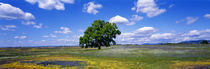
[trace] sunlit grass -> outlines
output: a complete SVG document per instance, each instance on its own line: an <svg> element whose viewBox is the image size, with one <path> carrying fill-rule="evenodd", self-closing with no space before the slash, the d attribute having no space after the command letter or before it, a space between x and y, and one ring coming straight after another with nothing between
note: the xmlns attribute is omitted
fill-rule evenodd
<svg viewBox="0 0 210 69"><path fill-rule="evenodd" d="M77 66L70 67L72 66L68 67L64 67L57 65L52 65L44 67L44 66L34 64L30 63L24 63L16 62L8 64L1 65L0 67L3 68L15 68L19 69L17 68L24 69L48 69L65 68L63 69L68 68L79 68L81 67L85 69L93 68L108 69L106 68L117 69L123 69L132 68L137 69L135 68L139 69L141 68L139 64L140 64L140 62L136 63L137 62L128 62L130 61L125 62L114 60L108 59L94 58L90 59L83 57L72 56L66 55L61 55L63 56L59 55L61 56L52 56L46 57L30 60L27 61L59 61L57 60L62 61L83 61L87 63L83 65L85 66L81 66L75 67Z"/></svg>
<svg viewBox="0 0 210 69"><path fill-rule="evenodd" d="M171 65L171 68L176 69L184 69L182 68L189 69L193 69L193 67L198 66L209 66L210 64L210 60L206 60L208 61L173 61L174 64Z"/></svg>

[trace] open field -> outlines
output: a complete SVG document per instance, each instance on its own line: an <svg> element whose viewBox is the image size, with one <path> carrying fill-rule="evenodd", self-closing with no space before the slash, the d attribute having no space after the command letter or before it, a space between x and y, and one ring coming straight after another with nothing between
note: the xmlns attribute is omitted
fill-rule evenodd
<svg viewBox="0 0 210 69"><path fill-rule="evenodd" d="M210 45L203 45L197 44L193 45L187 44L185 45L182 44L178 45L142 45L136 46L132 45L128 46L125 45L121 46L112 46L107 48L103 47L101 51L96 48L91 48L83 49L79 47L44 47L22 48L0 48L0 69L99 69L152 69L195 69L210 68Z"/></svg>

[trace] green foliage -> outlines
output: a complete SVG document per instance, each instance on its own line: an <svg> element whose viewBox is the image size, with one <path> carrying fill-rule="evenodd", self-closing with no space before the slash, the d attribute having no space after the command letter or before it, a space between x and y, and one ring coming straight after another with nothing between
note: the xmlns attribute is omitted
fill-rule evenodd
<svg viewBox="0 0 210 69"><path fill-rule="evenodd" d="M101 49L101 46L105 46L107 47L111 45L115 45L117 43L113 40L116 38L116 35L120 35L121 33L118 29L115 23L112 23L106 22L102 20L95 20L93 24L89 27L87 29L84 33L84 36L80 37L79 39L79 43L82 48L86 47L84 48L92 47L90 48L94 47L98 47L98 49Z"/></svg>
<svg viewBox="0 0 210 69"><path fill-rule="evenodd" d="M200 44L208 44L208 41L206 40L202 40L204 41L200 42Z"/></svg>

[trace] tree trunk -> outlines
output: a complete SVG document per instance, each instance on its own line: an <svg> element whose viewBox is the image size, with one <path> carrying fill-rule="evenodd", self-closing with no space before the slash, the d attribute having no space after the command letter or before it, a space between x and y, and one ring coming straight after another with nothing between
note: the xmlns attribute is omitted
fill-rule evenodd
<svg viewBox="0 0 210 69"><path fill-rule="evenodd" d="M101 44L99 42L98 44L98 50L102 49L101 48Z"/></svg>
<svg viewBox="0 0 210 69"><path fill-rule="evenodd" d="M98 46L98 50L102 49L101 48L101 46Z"/></svg>

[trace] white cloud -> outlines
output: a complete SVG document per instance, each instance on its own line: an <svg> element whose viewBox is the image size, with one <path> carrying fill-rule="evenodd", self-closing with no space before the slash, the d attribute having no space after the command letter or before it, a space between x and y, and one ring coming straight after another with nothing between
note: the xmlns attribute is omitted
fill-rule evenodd
<svg viewBox="0 0 210 69"><path fill-rule="evenodd" d="M72 4L74 3L74 0L61 0L62 2Z"/></svg>
<svg viewBox="0 0 210 69"><path fill-rule="evenodd" d="M45 35L41 37L47 38L50 36L47 35Z"/></svg>
<svg viewBox="0 0 210 69"><path fill-rule="evenodd" d="M175 4L171 4L170 6L169 4L169 8L171 8L175 6Z"/></svg>
<svg viewBox="0 0 210 69"><path fill-rule="evenodd" d="M127 33L123 33L119 36L122 37L132 37L130 38L137 37L141 37L150 35L158 30L152 27L143 27L141 28L140 28L132 32Z"/></svg>
<svg viewBox="0 0 210 69"><path fill-rule="evenodd" d="M157 4L156 4L154 0L138 0L136 4L135 9L131 9L133 10L137 10L135 11L138 12L145 13L148 17L152 17L157 16L167 11L165 10L167 9L160 9Z"/></svg>
<svg viewBox="0 0 210 69"><path fill-rule="evenodd" d="M41 40L41 42L46 42L46 40Z"/></svg>
<svg viewBox="0 0 210 69"><path fill-rule="evenodd" d="M125 18L121 16L117 15L113 17L109 20L109 22L114 23L121 23L125 24L129 23L128 19Z"/></svg>
<svg viewBox="0 0 210 69"><path fill-rule="evenodd" d="M78 32L84 32L86 30L80 29L79 28Z"/></svg>
<svg viewBox="0 0 210 69"><path fill-rule="evenodd" d="M139 21L143 19L143 17L141 16L136 15L132 15L132 18L131 16L130 21L126 18L119 15L117 15L115 16L111 18L110 18L109 22L114 23L116 23L128 25L132 25L136 24L136 21Z"/></svg>
<svg viewBox="0 0 210 69"><path fill-rule="evenodd" d="M196 17L186 17L187 24L191 24L195 22L200 18Z"/></svg>
<svg viewBox="0 0 210 69"><path fill-rule="evenodd" d="M58 37L57 36L53 34L49 34L50 37L54 38Z"/></svg>
<svg viewBox="0 0 210 69"><path fill-rule="evenodd" d="M208 40L210 39L210 34L209 36L210 32L210 29L205 29L207 30L192 30L187 33L182 34L181 37L183 38L182 41L191 40L199 40L203 39Z"/></svg>
<svg viewBox="0 0 210 69"><path fill-rule="evenodd" d="M134 21L139 21L143 19L143 17L141 16L136 15L132 15L131 19L129 19L133 22Z"/></svg>
<svg viewBox="0 0 210 69"><path fill-rule="evenodd" d="M183 33L156 33L157 29L156 29L152 27L143 27L141 28L140 28L132 32L122 33L121 35L117 36L117 40L116 38L117 43L125 44L128 43L135 44L152 43L166 43L171 42L175 43L184 41L197 40L201 40L205 39L206 40L210 40L210 29L202 30L190 30L189 32Z"/></svg>
<svg viewBox="0 0 210 69"><path fill-rule="evenodd" d="M137 33L152 33L157 31L158 30L152 27L143 27L138 29L134 32Z"/></svg>
<svg viewBox="0 0 210 69"><path fill-rule="evenodd" d="M15 25L6 25L4 26L0 26L0 29L3 30L14 31L16 27Z"/></svg>
<svg viewBox="0 0 210 69"><path fill-rule="evenodd" d="M18 39L24 39L28 37L26 36L16 36L13 38Z"/></svg>
<svg viewBox="0 0 210 69"><path fill-rule="evenodd" d="M55 33L57 33L68 34L72 32L69 28L65 27L60 27L61 31L55 31Z"/></svg>
<svg viewBox="0 0 210 69"><path fill-rule="evenodd" d="M164 43L173 42L177 42L176 39L180 37L175 36L177 35L176 34L170 33L154 33L156 34L152 34L148 39L148 42L145 43Z"/></svg>
<svg viewBox="0 0 210 69"><path fill-rule="evenodd" d="M210 19L210 14L205 14L204 17Z"/></svg>
<svg viewBox="0 0 210 69"><path fill-rule="evenodd" d="M41 36L45 38L51 37L52 38L56 38L57 36L53 34L48 34L50 35L47 35Z"/></svg>
<svg viewBox="0 0 210 69"><path fill-rule="evenodd" d="M9 4L3 3L0 2L0 18L9 19L21 19L28 20L35 19L35 17L30 13L22 11L21 9L13 6Z"/></svg>
<svg viewBox="0 0 210 69"><path fill-rule="evenodd" d="M37 24L33 21L25 21L27 22L22 22L23 25L31 25L35 28L39 29L42 28L43 24Z"/></svg>
<svg viewBox="0 0 210 69"><path fill-rule="evenodd" d="M99 9L103 7L101 4L96 4L93 2L89 2L86 4L84 4L84 8L85 12L92 14L94 14L94 15L98 13L100 11L96 10Z"/></svg>
<svg viewBox="0 0 210 69"><path fill-rule="evenodd" d="M153 39L169 39L173 38L174 34L170 33L165 33L161 34L152 34L150 38Z"/></svg>
<svg viewBox="0 0 210 69"><path fill-rule="evenodd" d="M28 21L26 22L22 22L23 25L35 25L36 23L32 21Z"/></svg>
<svg viewBox="0 0 210 69"><path fill-rule="evenodd" d="M71 37L57 39L58 43L60 43L70 45L78 45L79 43L79 39L80 35L75 35Z"/></svg>
<svg viewBox="0 0 210 69"><path fill-rule="evenodd" d="M43 24L38 24L40 25L33 25L33 27L38 29L42 28Z"/></svg>
<svg viewBox="0 0 210 69"><path fill-rule="evenodd" d="M54 9L59 10L65 10L64 3L73 4L74 2L74 0L25 0L25 1L30 3L33 4L38 3L39 8L50 10Z"/></svg>
<svg viewBox="0 0 210 69"><path fill-rule="evenodd" d="M182 19L178 21L175 22L177 23L181 23L185 21L186 21L186 24L191 24L195 22L200 18L198 17L193 17L189 16L184 19Z"/></svg>
<svg viewBox="0 0 210 69"><path fill-rule="evenodd" d="M137 9L134 7L132 7L131 10L134 11Z"/></svg>
<svg viewBox="0 0 210 69"><path fill-rule="evenodd" d="M152 27L143 27L141 28L140 28L134 31L126 33L122 33L121 35L117 36L116 42L117 41L119 43L124 43L122 44L126 43L130 44L129 43L133 44L134 43L135 44L136 43L140 44L139 43L141 44L143 42L149 41L149 37L158 30Z"/></svg>
<svg viewBox="0 0 210 69"><path fill-rule="evenodd" d="M125 25L133 25L137 23L134 22L130 22Z"/></svg>
<svg viewBox="0 0 210 69"><path fill-rule="evenodd" d="M71 41L75 41L71 39L57 39L57 41L67 42Z"/></svg>
<svg viewBox="0 0 210 69"><path fill-rule="evenodd" d="M201 33L197 30L193 30L189 31L188 35L192 36L193 35L199 35Z"/></svg>

